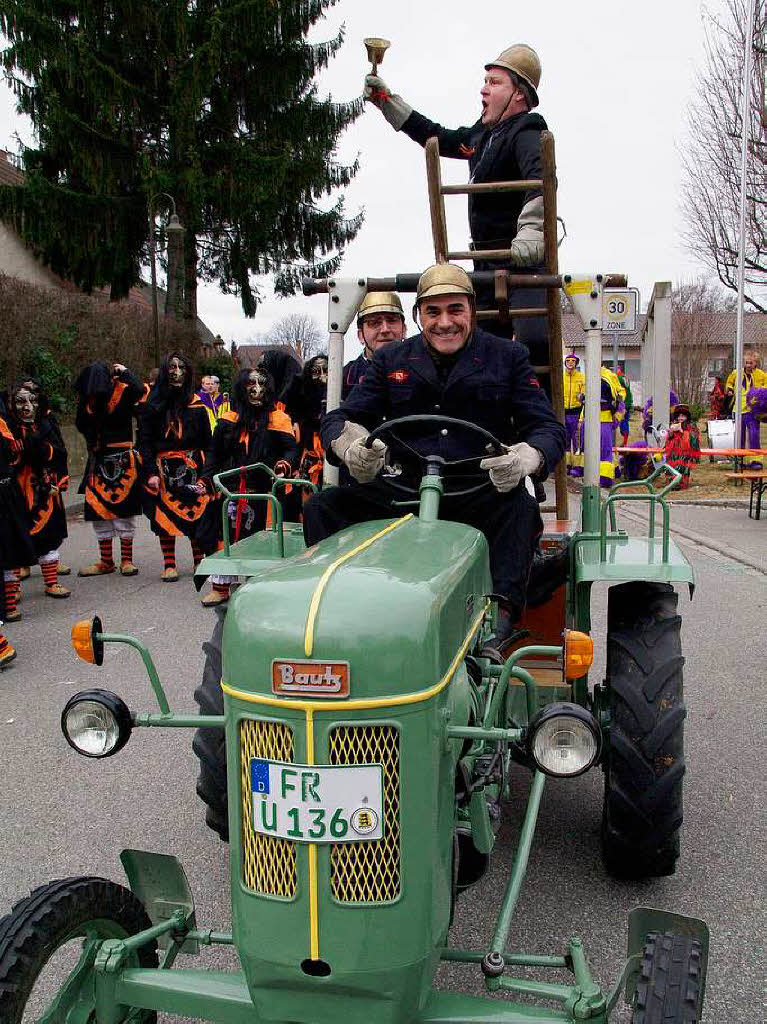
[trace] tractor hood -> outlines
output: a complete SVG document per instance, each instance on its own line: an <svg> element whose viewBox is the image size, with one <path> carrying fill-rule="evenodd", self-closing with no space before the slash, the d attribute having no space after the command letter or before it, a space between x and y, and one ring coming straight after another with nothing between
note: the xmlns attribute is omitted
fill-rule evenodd
<svg viewBox="0 0 767 1024"><path fill-rule="evenodd" d="M424 522L409 515L403 519L368 522L347 529L247 581L231 598L223 632L223 681L232 688L250 693L309 699L339 696L334 679L340 663L348 663L348 696L353 700L403 694L425 689L439 682L465 641L491 587L486 539L476 529L449 521ZM272 662L306 662L317 664L282 667ZM291 693L282 688L283 680L300 688Z"/></svg>

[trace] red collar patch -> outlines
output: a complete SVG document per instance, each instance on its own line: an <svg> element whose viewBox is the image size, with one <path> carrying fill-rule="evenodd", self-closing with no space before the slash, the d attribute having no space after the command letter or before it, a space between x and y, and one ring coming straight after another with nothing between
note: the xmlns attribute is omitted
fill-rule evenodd
<svg viewBox="0 0 767 1024"><path fill-rule="evenodd" d="M540 383L536 376L531 376L529 379L528 383L532 386L539 388L540 388Z"/></svg>
<svg viewBox="0 0 767 1024"><path fill-rule="evenodd" d="M410 378L410 371L404 370L397 370L390 372L387 376L388 379L397 383L405 383Z"/></svg>

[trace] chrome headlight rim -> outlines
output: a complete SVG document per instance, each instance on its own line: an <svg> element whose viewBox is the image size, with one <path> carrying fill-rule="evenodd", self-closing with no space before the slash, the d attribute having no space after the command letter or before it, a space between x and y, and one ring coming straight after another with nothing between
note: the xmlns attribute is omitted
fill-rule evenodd
<svg viewBox="0 0 767 1024"><path fill-rule="evenodd" d="M93 759L104 759L118 753L125 745L130 737L133 726L133 720L130 710L122 699L111 691L97 688L77 692L66 703L61 714L61 730L67 742L78 755ZM79 704L85 702L95 703L105 707L114 718L118 734L116 743L107 751L102 753L94 753L86 751L76 744L70 735L67 726L68 715Z"/></svg>
<svg viewBox="0 0 767 1024"><path fill-rule="evenodd" d="M589 771L599 763L602 752L602 735L597 720L589 710L578 704L563 701L549 704L536 714L528 726L526 738L526 747L529 758L536 769L551 778L566 779L576 778ZM595 751L591 760L582 768L575 772L565 774L554 772L537 761L534 752L534 742L536 733L546 723L557 718L572 718L577 720L589 729L595 741Z"/></svg>

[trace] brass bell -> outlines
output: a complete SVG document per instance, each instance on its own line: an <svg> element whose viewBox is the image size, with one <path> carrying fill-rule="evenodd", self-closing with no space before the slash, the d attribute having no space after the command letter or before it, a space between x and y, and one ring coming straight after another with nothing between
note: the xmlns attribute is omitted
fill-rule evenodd
<svg viewBox="0 0 767 1024"><path fill-rule="evenodd" d="M376 37L368 37L363 40L367 51L367 56L371 63L371 72L373 75L377 74L378 66L383 60L384 54L391 44L389 40Z"/></svg>

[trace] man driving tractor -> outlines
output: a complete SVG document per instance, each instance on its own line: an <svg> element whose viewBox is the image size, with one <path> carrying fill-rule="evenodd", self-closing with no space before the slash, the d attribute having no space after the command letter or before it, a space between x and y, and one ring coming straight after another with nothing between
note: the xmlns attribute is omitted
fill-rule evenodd
<svg viewBox="0 0 767 1024"><path fill-rule="evenodd" d="M437 454L448 462L460 461L461 486L471 482L470 498L464 486L451 494L450 481L441 507L444 518L476 526L488 540L494 591L499 600L498 626L485 651L499 659L523 610L533 554L543 526L537 504L523 484L526 476L543 481L563 456L567 438L537 380L524 347L516 342L499 339L476 327L476 298L471 280L460 267L444 264L427 268L418 282L414 318L420 317L422 332L402 342L389 344L376 353L364 378L339 408L327 414L321 428L322 443L330 463L346 465L355 482L348 487L327 489L311 498L304 506L304 534L310 546L350 524L395 515L398 493L381 473L388 447L376 438L367 446L368 433L386 420L425 414L432 419L401 428L408 435L393 449L402 466L397 481L407 481L416 488L420 474L407 459ZM469 428L433 422L434 417L451 417L483 429L503 443L501 450L489 454Z"/></svg>

